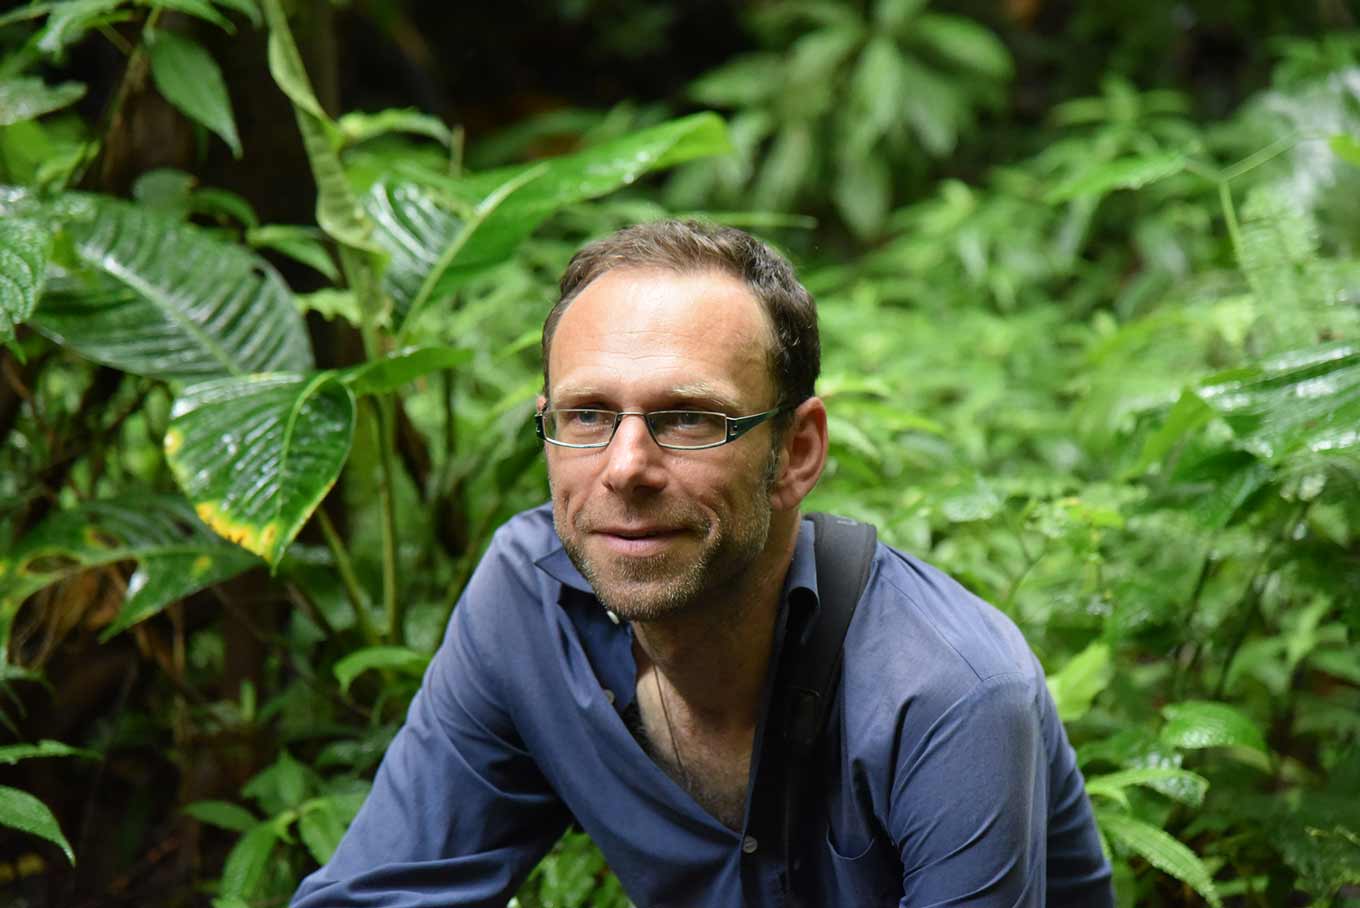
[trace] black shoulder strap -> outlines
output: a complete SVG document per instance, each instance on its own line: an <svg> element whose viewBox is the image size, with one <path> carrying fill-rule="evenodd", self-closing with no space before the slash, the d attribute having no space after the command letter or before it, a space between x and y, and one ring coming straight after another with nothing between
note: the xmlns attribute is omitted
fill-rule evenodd
<svg viewBox="0 0 1360 908"><path fill-rule="evenodd" d="M784 776L783 845L791 882L796 868L793 861L799 799L818 739L822 734L840 680L843 641L869 576L876 547L876 529L871 525L827 514L811 513L815 534L815 555L819 605L818 614L809 637L789 666L789 681L785 689L787 759Z"/></svg>

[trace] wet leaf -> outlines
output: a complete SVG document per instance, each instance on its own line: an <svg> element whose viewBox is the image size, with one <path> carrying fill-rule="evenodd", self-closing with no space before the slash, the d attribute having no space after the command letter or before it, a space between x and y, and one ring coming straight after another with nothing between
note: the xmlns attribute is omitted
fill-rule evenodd
<svg viewBox="0 0 1360 908"><path fill-rule="evenodd" d="M261 556L273 567L335 481L348 455L354 430L355 404L353 393L330 372L308 376L276 373L211 381L190 387L175 401L164 450L174 476L202 519L220 535Z"/></svg>

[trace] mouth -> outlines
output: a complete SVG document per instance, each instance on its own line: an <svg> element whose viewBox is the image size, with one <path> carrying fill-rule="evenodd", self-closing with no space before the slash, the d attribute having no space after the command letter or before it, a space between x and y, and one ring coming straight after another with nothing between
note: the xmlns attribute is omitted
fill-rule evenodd
<svg viewBox="0 0 1360 908"><path fill-rule="evenodd" d="M608 527L595 530L594 534L610 550L622 555L641 556L657 554L663 551L676 541L682 534L681 530L659 527Z"/></svg>

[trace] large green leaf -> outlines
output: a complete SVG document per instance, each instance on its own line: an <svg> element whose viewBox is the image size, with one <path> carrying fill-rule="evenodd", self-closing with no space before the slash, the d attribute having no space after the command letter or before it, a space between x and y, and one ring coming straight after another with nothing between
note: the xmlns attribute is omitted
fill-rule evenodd
<svg viewBox="0 0 1360 908"><path fill-rule="evenodd" d="M1264 753L1268 753L1263 733L1255 722L1235 708L1223 703L1207 701L1184 701L1163 707L1162 713L1166 720L1160 739L1169 746L1186 749L1235 746L1246 747Z"/></svg>
<svg viewBox="0 0 1360 908"><path fill-rule="evenodd" d="M330 795L312 800L301 805L298 824L300 836L315 860L322 865L329 861L338 846L345 831L362 805L367 793L362 791Z"/></svg>
<svg viewBox="0 0 1360 908"><path fill-rule="evenodd" d="M89 270L54 280L33 318L36 328L93 359L133 373L168 379L191 380L227 374L310 369L312 361L304 324L293 304L289 290L275 270L258 255L192 225L112 199L75 195L64 200L75 214L65 223L78 257Z"/></svg>
<svg viewBox="0 0 1360 908"><path fill-rule="evenodd" d="M1130 804L1123 790L1133 786L1146 786L1195 807L1199 807L1209 786L1208 780L1197 774L1177 767L1145 766L1086 778L1086 790L1089 795L1107 797L1117 801L1127 808Z"/></svg>
<svg viewBox="0 0 1360 908"><path fill-rule="evenodd" d="M46 276L51 235L43 226L34 221L16 218L0 221L0 345L13 339L16 326L28 320L36 307Z"/></svg>
<svg viewBox="0 0 1360 908"><path fill-rule="evenodd" d="M276 82L293 103L295 114L317 187L316 217L318 225L337 241L358 249L373 249L372 240L373 225L356 199L344 172L337 152L339 129L326 113L314 93L279 0L264 0L264 10L269 26L268 54L270 71Z"/></svg>
<svg viewBox="0 0 1360 908"><path fill-rule="evenodd" d="M1259 366L1221 375L1207 381L1197 391L1199 397L1231 426L1245 448L1257 456L1275 463L1295 455L1328 457L1354 452L1360 444L1360 347L1352 343L1331 343L1273 358Z"/></svg>
<svg viewBox="0 0 1360 908"><path fill-rule="evenodd" d="M232 831L245 832L260 822L250 811L236 804L222 801L209 800L190 803L183 808L183 812L201 822Z"/></svg>
<svg viewBox="0 0 1360 908"><path fill-rule="evenodd" d="M713 113L701 113L652 127L572 154L527 165L496 169L457 179L422 173L419 180L437 192L401 184L376 186L364 197L364 206L380 228L374 239L392 257L386 281L401 313L406 311L433 269L444 259L448 266L429 296L442 297L483 271L510 258L519 243L552 213L565 206L607 194L636 181L649 172L729 150L724 122ZM457 241L466 221L480 211L483 219L474 232L462 239L453 258L444 255ZM534 173L529 183L517 184Z"/></svg>
<svg viewBox="0 0 1360 908"><path fill-rule="evenodd" d="M37 758L72 756L90 759L98 759L98 753L74 747L53 740L43 740L35 744L27 744L11 745L0 747L0 765L10 765L22 760Z"/></svg>
<svg viewBox="0 0 1360 908"><path fill-rule="evenodd" d="M192 39L164 30L156 30L148 44L152 77L159 92L178 109L219 136L228 146L236 158L240 158L242 151L229 97L221 69L208 51Z"/></svg>
<svg viewBox="0 0 1360 908"><path fill-rule="evenodd" d="M378 394L396 390L407 383L434 371L444 370L467 361L472 356L472 351L454 347L423 347L401 352L392 356L368 362L336 373L351 389L356 395Z"/></svg>
<svg viewBox="0 0 1360 908"><path fill-rule="evenodd" d="M39 800L26 792L10 787L0 786L0 824L47 840L59 846L71 864L75 864L74 852L62 833L59 825L49 809Z"/></svg>
<svg viewBox="0 0 1360 908"><path fill-rule="evenodd" d="M72 82L49 86L40 79L29 77L0 80L0 127L6 126L33 119L68 106L83 97L86 90L84 85Z"/></svg>
<svg viewBox="0 0 1360 908"><path fill-rule="evenodd" d="M176 399L164 446L173 474L199 514L216 532L261 556L274 567L336 479L349 453L355 422L355 396L332 372L312 375L270 374L215 380L190 387Z"/></svg>
<svg viewBox="0 0 1360 908"><path fill-rule="evenodd" d="M348 655L335 664L333 671L340 684L342 692L347 691L354 679L364 672L373 669L389 669L416 676L422 674L431 659L430 653L419 652L406 647L388 646L379 646L362 649Z"/></svg>
<svg viewBox="0 0 1360 908"><path fill-rule="evenodd" d="M1096 814L1100 828L1108 837L1146 860L1155 867L1192 887L1215 908L1220 908L1221 902L1209 871L1204 864L1190 849L1163 830L1123 813L1112 811L1101 811Z"/></svg>
<svg viewBox="0 0 1360 908"><path fill-rule="evenodd" d="M1088 711L1094 698L1107 687L1113 675L1110 650L1108 644L1097 642L1090 645L1067 662L1062 669L1047 678L1049 690L1056 704L1060 719L1065 722L1077 720Z"/></svg>
<svg viewBox="0 0 1360 908"><path fill-rule="evenodd" d="M249 902L262 882L271 855L284 830L278 819L272 819L257 824L243 835L229 853L224 866L220 884L220 892L224 899L240 898Z"/></svg>
<svg viewBox="0 0 1360 908"><path fill-rule="evenodd" d="M105 638L160 611L169 604L259 564L256 558L216 537L199 519L182 498L143 494L128 497L93 501L52 515L0 557L0 614L16 607L35 592L83 570L124 561L138 562L124 603L114 623L105 632Z"/></svg>

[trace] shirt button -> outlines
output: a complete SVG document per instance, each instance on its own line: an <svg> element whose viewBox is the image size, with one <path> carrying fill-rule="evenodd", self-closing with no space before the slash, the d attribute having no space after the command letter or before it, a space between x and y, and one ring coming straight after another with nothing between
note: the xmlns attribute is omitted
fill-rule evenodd
<svg viewBox="0 0 1360 908"><path fill-rule="evenodd" d="M615 703L615 695L612 690L608 689L604 689L603 692L606 699L611 705Z"/></svg>
<svg viewBox="0 0 1360 908"><path fill-rule="evenodd" d="M742 850L745 854L752 854L756 852L758 848L758 842L755 837L748 835L743 838L741 846Z"/></svg>

